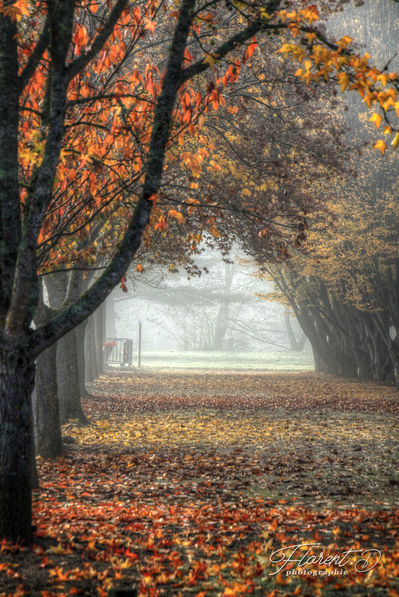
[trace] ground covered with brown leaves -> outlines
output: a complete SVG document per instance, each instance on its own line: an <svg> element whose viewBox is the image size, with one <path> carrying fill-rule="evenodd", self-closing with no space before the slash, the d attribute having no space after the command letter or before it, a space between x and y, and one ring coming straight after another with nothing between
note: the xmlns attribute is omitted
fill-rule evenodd
<svg viewBox="0 0 399 597"><path fill-rule="evenodd" d="M0 562L0 595L106 595L110 588L136 588L140 595L264 596L309 595L399 595L399 465L399 393L394 387L342 380L308 373L177 373L148 371L144 373L110 373L94 384L84 406L92 424L86 428L73 422L64 427L64 434L75 441L67 444L66 456L55 463L39 461L41 488L35 495L36 543L32 550L3 544Z"/></svg>

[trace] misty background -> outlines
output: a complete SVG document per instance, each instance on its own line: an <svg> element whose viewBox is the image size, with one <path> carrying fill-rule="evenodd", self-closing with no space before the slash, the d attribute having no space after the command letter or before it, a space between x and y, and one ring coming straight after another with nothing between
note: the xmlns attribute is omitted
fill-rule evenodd
<svg viewBox="0 0 399 597"><path fill-rule="evenodd" d="M183 270L166 271L161 268L152 268L149 272L137 273L127 283L128 293L117 288L108 299L106 307L106 339L127 338L133 340L133 364L137 366L139 326L141 322L141 365L146 366L261 368L313 368L313 362L310 345L300 328L289 305L277 298L272 282L261 275L255 265L236 249L226 259L219 251L207 249L195 259L202 274L198 276L190 276Z"/></svg>

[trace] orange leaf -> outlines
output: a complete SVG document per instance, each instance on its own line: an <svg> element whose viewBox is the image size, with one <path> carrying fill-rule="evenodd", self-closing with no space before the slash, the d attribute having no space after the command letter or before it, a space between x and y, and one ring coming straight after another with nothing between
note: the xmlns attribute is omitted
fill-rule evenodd
<svg viewBox="0 0 399 597"><path fill-rule="evenodd" d="M381 154L384 155L386 150L386 143L382 140L380 139L375 143L374 148L380 150Z"/></svg>
<svg viewBox="0 0 399 597"><path fill-rule="evenodd" d="M277 584L283 586L287 585L291 583L291 578L284 577L282 573L283 572L281 572L277 574L275 578Z"/></svg>

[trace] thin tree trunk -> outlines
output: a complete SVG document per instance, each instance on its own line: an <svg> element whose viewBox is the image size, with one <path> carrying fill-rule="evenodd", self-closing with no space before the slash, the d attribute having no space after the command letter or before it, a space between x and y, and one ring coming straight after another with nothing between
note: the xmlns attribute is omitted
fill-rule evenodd
<svg viewBox="0 0 399 597"><path fill-rule="evenodd" d="M99 371L97 359L97 355L95 337L95 325L93 316L91 316L88 321L87 334L87 354L90 365L91 381L93 381L99 377Z"/></svg>
<svg viewBox="0 0 399 597"><path fill-rule="evenodd" d="M224 279L223 290L224 296L220 303L217 317L215 325L215 329L213 343L213 348L216 350L222 350L224 340L228 326L230 314L229 312L230 308L230 293L235 270L234 264L224 263Z"/></svg>
<svg viewBox="0 0 399 597"><path fill-rule="evenodd" d="M57 384L56 357L56 345L53 345L40 354L36 362L36 378L35 391L36 397L35 401L36 405L34 416L35 420L36 438L36 444L37 452L44 458L56 458L63 454L63 450L62 437L60 423Z"/></svg>
<svg viewBox="0 0 399 597"><path fill-rule="evenodd" d="M90 337L91 333L91 317L87 322L84 339L84 346L85 368L85 383L90 383L94 381L95 377L93 373L93 366L92 357L90 349L90 345L91 341Z"/></svg>
<svg viewBox="0 0 399 597"><path fill-rule="evenodd" d="M85 415L81 406L78 368L75 336L74 329L60 339L57 343L56 366L57 364L57 381L59 401L60 420L62 425L70 419L77 419L82 423L87 424L88 420Z"/></svg>
<svg viewBox="0 0 399 597"><path fill-rule="evenodd" d="M87 321L86 320L75 329L76 355L77 354L78 371L80 392L80 398L87 396L88 394L85 384L86 367L85 356L85 332L87 325Z"/></svg>
<svg viewBox="0 0 399 597"><path fill-rule="evenodd" d="M229 320L229 308L230 304L228 298L225 298L219 305L218 313L215 326L214 338L213 347L214 350L223 350L223 344L227 329Z"/></svg>
<svg viewBox="0 0 399 597"><path fill-rule="evenodd" d="M290 346L290 350L299 352L303 351L306 341L306 336L301 329L300 339L298 341L296 338L293 330L291 324L290 315L286 311L284 314L284 320L289 341Z"/></svg>
<svg viewBox="0 0 399 597"><path fill-rule="evenodd" d="M105 335L105 303L102 303L100 307L95 311L93 320L94 322L94 329L95 347L96 359L98 371L98 377L102 374L104 370L103 355L103 343Z"/></svg>

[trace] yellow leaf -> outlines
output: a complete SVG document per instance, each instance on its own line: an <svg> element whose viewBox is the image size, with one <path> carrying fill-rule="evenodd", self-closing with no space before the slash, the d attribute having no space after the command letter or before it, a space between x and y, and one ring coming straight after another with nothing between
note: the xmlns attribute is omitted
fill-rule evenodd
<svg viewBox="0 0 399 597"><path fill-rule="evenodd" d="M175 219L180 223L184 222L184 218L182 214L176 210L175 209L171 209L170 211L169 209L169 215L170 217Z"/></svg>
<svg viewBox="0 0 399 597"><path fill-rule="evenodd" d="M289 44L285 43L287 44L283 44L281 48L279 49L278 53L281 53L288 54L293 52L293 48L294 48L293 44Z"/></svg>
<svg viewBox="0 0 399 597"><path fill-rule="evenodd" d="M383 86L386 86L389 79L389 78L388 74L384 73L382 73L377 76L377 80L381 82Z"/></svg>
<svg viewBox="0 0 399 597"><path fill-rule="evenodd" d="M382 102L382 106L385 111L387 111L391 106L395 107L395 102L393 98L391 97L390 97L384 102Z"/></svg>
<svg viewBox="0 0 399 597"><path fill-rule="evenodd" d="M209 54L204 58L203 62L208 64L211 68L213 66L219 57L218 54Z"/></svg>
<svg viewBox="0 0 399 597"><path fill-rule="evenodd" d="M374 148L380 150L380 151L383 156L386 150L386 143L382 140L380 139L375 143Z"/></svg>
<svg viewBox="0 0 399 597"><path fill-rule="evenodd" d="M50 546L50 548L48 550L49 553L59 554L61 553L65 553L65 550L61 543L58 543L57 546Z"/></svg>
<svg viewBox="0 0 399 597"><path fill-rule="evenodd" d="M399 143L399 131L395 136L392 142L393 149L396 150L397 147Z"/></svg>
<svg viewBox="0 0 399 597"><path fill-rule="evenodd" d="M338 80L341 90L341 92L344 92L347 88L349 85L350 81L348 75L345 73L339 73L338 76Z"/></svg>
<svg viewBox="0 0 399 597"><path fill-rule="evenodd" d="M366 96L365 94L364 100L363 100L370 109L371 107L373 98L372 97L369 93ZM360 89L359 92L360 94Z"/></svg>
<svg viewBox="0 0 399 597"><path fill-rule="evenodd" d="M353 41L353 40L354 39L347 35L347 36L342 37L337 43L337 44L340 49L345 48Z"/></svg>
<svg viewBox="0 0 399 597"><path fill-rule="evenodd" d="M303 62L303 65L308 72L311 69L312 65L312 64L311 60L307 59L306 58Z"/></svg>
<svg viewBox="0 0 399 597"><path fill-rule="evenodd" d="M311 72L309 70L306 75L303 78L307 85L309 85L313 78L313 76Z"/></svg>
<svg viewBox="0 0 399 597"><path fill-rule="evenodd" d="M306 37L309 43L310 43L314 40L315 40L317 36L316 35L314 32L309 32L311 33L305 33L305 37Z"/></svg>
<svg viewBox="0 0 399 597"><path fill-rule="evenodd" d="M377 129L380 127L382 121L382 117L381 115L377 113L373 113L369 119L370 122L374 122Z"/></svg>

